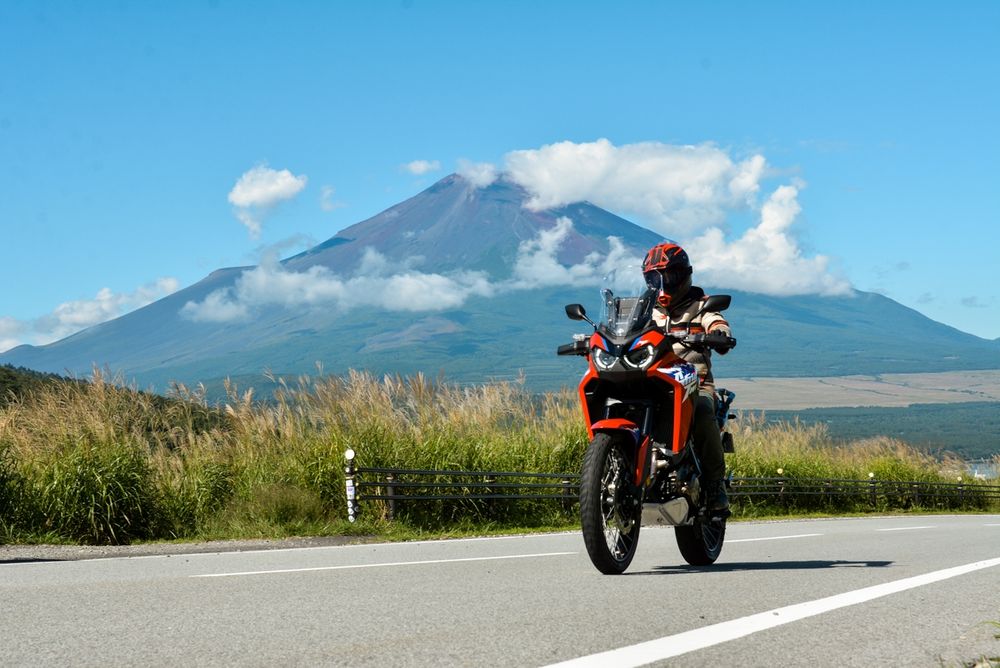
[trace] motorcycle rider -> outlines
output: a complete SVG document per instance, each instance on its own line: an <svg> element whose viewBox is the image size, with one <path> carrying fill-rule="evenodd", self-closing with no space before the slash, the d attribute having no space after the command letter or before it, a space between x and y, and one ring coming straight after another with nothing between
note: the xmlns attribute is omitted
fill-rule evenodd
<svg viewBox="0 0 1000 668"><path fill-rule="evenodd" d="M678 245L670 240L652 247L648 252L641 268L648 287L657 292L652 318L657 325L670 332L705 333L732 335L729 324L720 312L699 313L707 296L701 288L692 285L692 268L687 253ZM721 434L716 418L715 387L711 367L711 353L710 349L696 350L677 341L673 346L676 354L696 367L700 380L699 395L695 403L693 438L695 450L702 467L702 490L708 500L708 507L715 513L728 513L729 503L724 479L725 467ZM667 440L662 435L668 433L669 424L659 424L654 430L654 439L661 443ZM660 411L661 415L668 416L668 411Z"/></svg>

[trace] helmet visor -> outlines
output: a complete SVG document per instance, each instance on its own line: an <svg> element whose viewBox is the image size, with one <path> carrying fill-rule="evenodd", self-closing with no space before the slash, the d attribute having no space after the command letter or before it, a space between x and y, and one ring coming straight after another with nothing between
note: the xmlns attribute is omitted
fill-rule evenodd
<svg viewBox="0 0 1000 668"><path fill-rule="evenodd" d="M684 267L685 268L669 269L661 271L657 270L651 270L644 273L644 277L647 285L650 289L659 290L661 289L667 292L672 292L684 284L687 278L691 273L690 268Z"/></svg>
<svg viewBox="0 0 1000 668"><path fill-rule="evenodd" d="M691 274L691 267L682 267L684 268L668 269L661 272L663 289L664 290L672 293L682 286Z"/></svg>

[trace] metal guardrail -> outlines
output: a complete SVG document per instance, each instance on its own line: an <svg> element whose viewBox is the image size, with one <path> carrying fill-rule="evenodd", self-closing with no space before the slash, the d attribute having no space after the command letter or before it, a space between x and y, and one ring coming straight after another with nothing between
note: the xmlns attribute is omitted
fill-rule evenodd
<svg viewBox="0 0 1000 668"><path fill-rule="evenodd" d="M397 501L483 501L550 500L559 502L569 510L578 499L580 474L567 473L540 473L412 469L374 467L354 467L354 451L348 450L345 470L348 516L352 523L358 518L360 501L379 501L387 503L387 519L394 519ZM902 506L946 499L962 506L969 502L1000 501L1000 485L911 481L831 479L776 478L735 478L731 479L730 498L737 499L744 497L749 501L768 498L779 503L788 503L799 497L823 497L831 500L851 498L877 506L880 499L890 500Z"/></svg>

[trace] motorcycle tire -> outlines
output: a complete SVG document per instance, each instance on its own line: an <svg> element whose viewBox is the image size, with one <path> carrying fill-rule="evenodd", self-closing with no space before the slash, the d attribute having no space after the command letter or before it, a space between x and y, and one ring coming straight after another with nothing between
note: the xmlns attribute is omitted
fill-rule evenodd
<svg viewBox="0 0 1000 668"><path fill-rule="evenodd" d="M633 456L624 436L616 434L599 433L594 437L585 453L581 478L580 497L581 522L584 540L589 557L596 568L604 574L620 574L626 570L635 555L641 524L641 504L635 504L631 491L634 487L631 478L634 474Z"/></svg>
<svg viewBox="0 0 1000 668"><path fill-rule="evenodd" d="M719 557L724 543L726 524L725 518L713 519L699 516L691 526L679 526L675 528L675 536L678 547L683 557L688 564L696 566L705 566L713 564Z"/></svg>

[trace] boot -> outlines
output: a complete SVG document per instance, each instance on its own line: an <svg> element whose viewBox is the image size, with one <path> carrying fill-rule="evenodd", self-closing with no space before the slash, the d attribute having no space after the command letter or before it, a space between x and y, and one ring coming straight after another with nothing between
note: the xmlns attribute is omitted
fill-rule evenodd
<svg viewBox="0 0 1000 668"><path fill-rule="evenodd" d="M731 514L729 510L730 506L726 489L726 482L723 478L706 482L704 486L704 493L706 501L706 505L710 514L725 517Z"/></svg>

